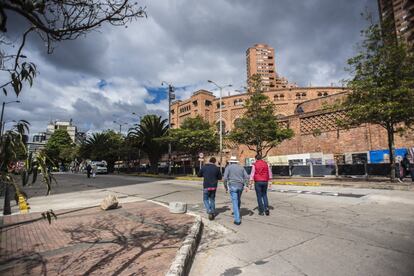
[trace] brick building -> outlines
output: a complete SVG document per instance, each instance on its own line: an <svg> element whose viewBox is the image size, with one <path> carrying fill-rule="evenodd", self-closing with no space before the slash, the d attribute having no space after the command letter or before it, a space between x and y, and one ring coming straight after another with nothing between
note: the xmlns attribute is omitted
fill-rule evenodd
<svg viewBox="0 0 414 276"><path fill-rule="evenodd" d="M379 12L381 21L390 20L393 27L393 31L397 37L404 39L408 43L412 45L414 44L414 0L378 0Z"/></svg>
<svg viewBox="0 0 414 276"><path fill-rule="evenodd" d="M267 91L280 88L285 88L294 87L297 85L289 83L287 79L279 76L276 70L275 61L275 53L273 48L266 44L255 44L254 46L249 48L246 52L247 78L249 80L253 75L257 74L261 76L262 85L264 91ZM250 84L248 84L249 88L249 92L251 89Z"/></svg>
<svg viewBox="0 0 414 276"><path fill-rule="evenodd" d="M292 129L295 135L291 140L285 141L276 148L271 150L268 155L269 162L276 164L304 164L311 162L316 164L351 163L371 162L376 163L388 162L387 157L387 136L385 130L375 125L363 125L348 130L338 129L336 122L344 114L328 111L324 107L342 99L349 92L343 87L298 87L280 78L275 70L274 59L274 49L265 44L257 44L246 51L247 72L248 78L256 73L261 75L264 86L264 92L275 105L275 114L279 119L280 123ZM207 121L216 126L219 132L220 118L220 100L214 96L212 92L205 90L195 91L189 99L175 101L171 106L171 121L173 129L179 127L186 118L199 115ZM224 135L233 129L238 118L242 117L245 111L244 103L252 94L247 93L222 97L221 105L222 113L222 125ZM245 165L250 163L255 154L244 145L233 145L227 142L224 146L224 160L235 154ZM395 138L397 155L401 156L406 152L405 148L414 147L414 132L409 132Z"/></svg>
<svg viewBox="0 0 414 276"><path fill-rule="evenodd" d="M274 101L276 108L275 113L279 116L281 124L287 125L294 131L295 135L291 140L285 141L268 153L268 160L274 164L305 164L310 161L318 164L347 163L372 162L387 162L387 138L386 131L379 126L366 124L359 127L347 130L337 128L336 121L342 114L324 110L324 106L331 104L346 96L347 92L343 87L303 87L301 88L290 88L280 89L264 92L268 97ZM219 127L219 99L214 96L212 92L204 90L198 90L187 100L173 102L171 110L172 128L179 127L186 118L199 115L211 123ZM234 95L222 98L222 112L223 132L226 133L232 130L237 119L242 116L245 110L244 103L250 94L246 93L239 95ZM224 143L224 160L235 154L243 163L249 164L255 153L248 150L246 146ZM408 132L401 136L397 135L395 140L397 149L402 148L414 147L414 132ZM405 151L400 149L396 154L403 155ZM374 157L382 153L382 157Z"/></svg>

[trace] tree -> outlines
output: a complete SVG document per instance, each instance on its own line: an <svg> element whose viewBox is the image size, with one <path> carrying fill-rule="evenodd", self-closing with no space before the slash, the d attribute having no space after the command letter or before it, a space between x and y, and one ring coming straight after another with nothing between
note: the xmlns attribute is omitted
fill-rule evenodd
<svg viewBox="0 0 414 276"><path fill-rule="evenodd" d="M347 83L351 91L340 107L346 112L347 116L341 123L346 126L357 126L363 123L378 124L386 130L390 155L391 170L390 175L392 182L395 178L395 161L394 134L403 132L413 124L414 120L414 53L407 48L403 41L397 41L394 33L387 27L390 22L382 22L382 27L378 24L372 24L362 32L364 39L360 46L358 55L348 60L349 70L353 76Z"/></svg>
<svg viewBox="0 0 414 276"><path fill-rule="evenodd" d="M171 142L174 146L175 150L188 154L191 156L192 163L194 168L193 173L195 173L195 167L197 163L197 158L199 153L202 152L211 153L219 151L219 142L218 136L213 127L206 121L200 116L198 116L194 118L186 118L182 124L180 128L175 129L171 129L168 136L165 140Z"/></svg>
<svg viewBox="0 0 414 276"><path fill-rule="evenodd" d="M50 159L57 165L62 162L66 162L71 161L69 156L65 156L60 153L67 152L68 147L69 148L73 148L74 146L72 140L69 135L67 131L63 129L58 129L54 131L54 132L48 140L45 146L45 150Z"/></svg>
<svg viewBox="0 0 414 276"><path fill-rule="evenodd" d="M81 145L79 152L79 156L85 159L100 160L104 160L107 162L109 171L113 171L114 166L115 162L119 159L120 152L120 148L123 142L123 137L111 130L99 133L95 133L85 141L85 143Z"/></svg>
<svg viewBox="0 0 414 276"><path fill-rule="evenodd" d="M0 182L3 187L5 196L4 205L4 214L10 214L10 186L13 186L17 196L21 195L19 186L12 175L13 171L13 166L20 160L19 152L24 151L26 156L25 165L22 169L22 183L24 187L28 182L28 177L33 170L33 167L36 167L36 173L34 173L32 183L36 181L38 168L41 170L43 182L47 185L47 194L50 194L52 177L47 169L47 164L48 158L42 151L27 155L26 147L24 143L24 136L29 132L29 123L26 121L19 121L13 128L0 135Z"/></svg>
<svg viewBox="0 0 414 276"><path fill-rule="evenodd" d="M266 95L263 94L260 79L260 75L253 75L250 81L254 90L250 98L246 102L245 106L247 110L238 121L233 130L228 134L227 139L238 144L244 144L251 150L264 157L267 156L268 152L286 139L290 139L293 135L293 131L288 128L281 128L275 115L275 106Z"/></svg>
<svg viewBox="0 0 414 276"><path fill-rule="evenodd" d="M121 26L126 24L134 19L146 16L145 10L134 1L124 0L68 0L64 1L58 0L2 0L0 3L0 31L6 34L8 25L8 15L16 16L25 19L28 24L28 28L23 34L21 42L18 47L14 47L13 42L7 41L5 36L0 36L0 41L1 49L7 48L17 49L17 53L6 53L4 50L0 51L0 69L10 75L10 80L0 86L3 90L3 94L7 94L8 87L11 86L17 96L21 92L24 82L28 82L31 87L36 73L36 67L34 63L28 62L21 62L21 59L26 57L22 52L29 34L36 33L46 44L48 53L52 53L54 43L66 40L73 40L101 27L105 22L117 26Z"/></svg>
<svg viewBox="0 0 414 276"><path fill-rule="evenodd" d="M141 120L138 126L129 130L128 136L136 139L139 144L141 144L143 150L148 156L151 167L151 172L156 173L158 169L158 163L161 158L163 154L167 152L167 143L161 139L167 135L168 129L167 120L163 119L159 116L155 115L145 115Z"/></svg>

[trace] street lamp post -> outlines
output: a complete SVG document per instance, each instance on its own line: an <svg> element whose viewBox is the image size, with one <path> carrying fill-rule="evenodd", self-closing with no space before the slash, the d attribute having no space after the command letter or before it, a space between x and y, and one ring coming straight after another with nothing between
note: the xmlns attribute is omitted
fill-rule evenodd
<svg viewBox="0 0 414 276"><path fill-rule="evenodd" d="M10 192L9 185L10 184L4 183L4 191L5 195L3 211L3 215L9 215L11 214L10 197ZM3 132L3 121L4 111L5 105L12 103L20 103L19 99L15 101L3 102L2 104L2 108L0 118L0 137L2 136Z"/></svg>
<svg viewBox="0 0 414 276"><path fill-rule="evenodd" d="M115 121L112 122L118 125L119 125L119 133L122 134L122 125L126 125L129 123L122 123Z"/></svg>
<svg viewBox="0 0 414 276"><path fill-rule="evenodd" d="M222 92L223 88L230 87L232 87L232 85L230 84L223 86L218 85L218 84L211 80L208 80L208 82L213 84L218 88L219 88L220 93L219 96L219 139L220 157L220 169L222 173L222 159L223 141L223 137L222 118Z"/></svg>
<svg viewBox="0 0 414 276"><path fill-rule="evenodd" d="M168 126L170 130L171 128L171 101L175 99L174 88L171 84L164 81L162 81L161 85L168 85ZM171 143L170 141L168 144L168 175L171 175L171 170L172 156L171 150L172 152Z"/></svg>
<svg viewBox="0 0 414 276"><path fill-rule="evenodd" d="M0 135L4 134L3 133L3 120L5 105L12 103L20 103L20 101L18 100L14 101L4 102L2 104L2 109L0 117Z"/></svg>
<svg viewBox="0 0 414 276"><path fill-rule="evenodd" d="M119 133L122 137L122 125L126 125L129 123L124 123L118 122L114 120L113 123L117 124L118 126L119 124ZM119 175L120 172L120 150L118 150L118 162L117 169Z"/></svg>

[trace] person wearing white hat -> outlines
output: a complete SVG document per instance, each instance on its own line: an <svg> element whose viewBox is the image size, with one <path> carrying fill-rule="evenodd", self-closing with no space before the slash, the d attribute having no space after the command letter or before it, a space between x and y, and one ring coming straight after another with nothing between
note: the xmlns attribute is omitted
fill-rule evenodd
<svg viewBox="0 0 414 276"><path fill-rule="evenodd" d="M241 224L240 208L241 204L241 197L244 187L248 184L249 177L247 173L243 167L238 164L239 162L235 156L232 156L229 161L229 165L225 169L223 180L224 180L224 185L226 189L226 193L229 189L232 203L234 218L234 224L239 225Z"/></svg>

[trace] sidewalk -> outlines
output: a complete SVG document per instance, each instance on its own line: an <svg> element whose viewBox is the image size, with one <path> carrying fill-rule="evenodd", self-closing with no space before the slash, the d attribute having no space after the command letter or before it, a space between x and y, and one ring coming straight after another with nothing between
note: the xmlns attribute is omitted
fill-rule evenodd
<svg viewBox="0 0 414 276"><path fill-rule="evenodd" d="M22 215L6 216L1 218L0 274L5 275L134 275L165 275L179 248L194 221L194 217L185 215L170 214L167 208L148 202L123 203L119 209L107 211L103 211L96 207L88 207L80 209L63 210L56 212L58 219L53 221L50 226L46 220L41 219L40 213L33 213Z"/></svg>

